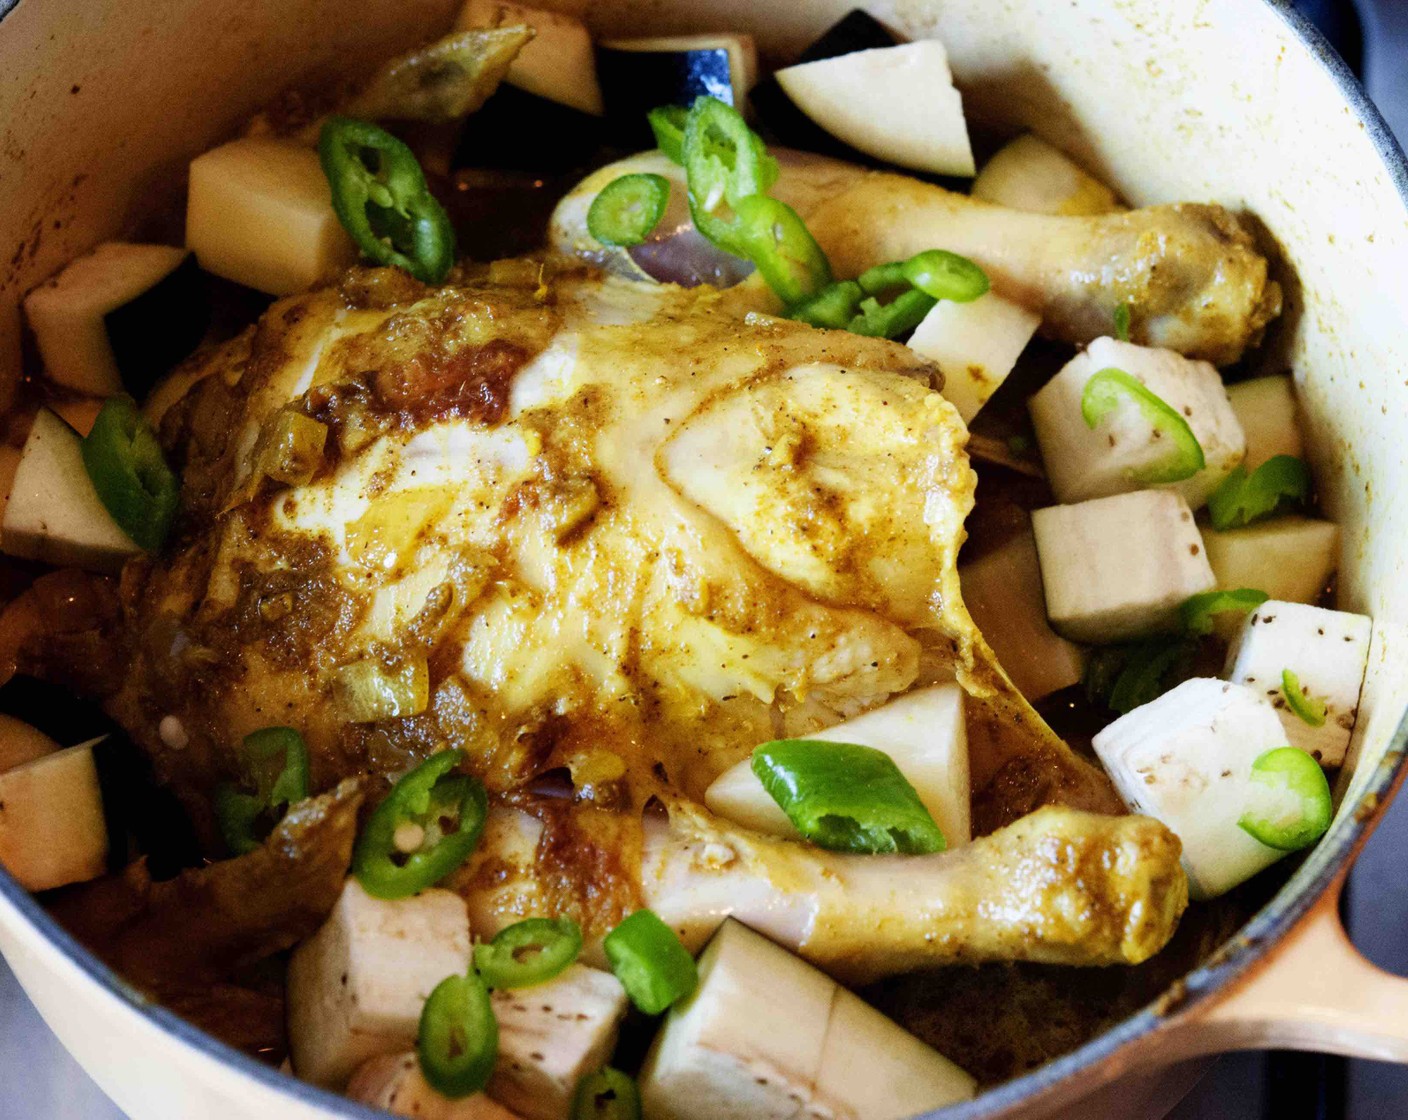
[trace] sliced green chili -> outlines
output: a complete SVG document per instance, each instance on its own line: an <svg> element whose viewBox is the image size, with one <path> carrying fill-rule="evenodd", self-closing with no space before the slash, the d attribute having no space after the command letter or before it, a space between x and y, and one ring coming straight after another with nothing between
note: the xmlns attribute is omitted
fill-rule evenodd
<svg viewBox="0 0 1408 1120"><path fill-rule="evenodd" d="M1228 613L1246 614L1268 600L1269 596L1263 591L1247 588L1231 590L1217 590L1195 595L1184 601L1179 608L1181 625L1188 634L1207 635L1213 633L1215 616Z"/></svg>
<svg viewBox="0 0 1408 1120"><path fill-rule="evenodd" d="M687 114L682 150L691 214L697 229L709 240L729 253L749 257L745 233L736 217L727 219L720 212L725 203L734 209L743 199L766 194L776 180L779 168L759 137L751 130L736 109L713 97L699 97Z"/></svg>
<svg viewBox="0 0 1408 1120"><path fill-rule="evenodd" d="M942 249L931 249L917 254L904 262L901 267L904 278L914 287L937 300L965 303L974 301L989 291L990 283L987 275L977 264L965 257Z"/></svg>
<svg viewBox="0 0 1408 1120"><path fill-rule="evenodd" d="M1297 675L1287 667L1282 674L1282 692L1290 711L1310 727L1323 727L1327 719L1328 709L1325 701L1312 698L1306 694Z"/></svg>
<svg viewBox="0 0 1408 1120"><path fill-rule="evenodd" d="M1154 429L1156 436L1169 444L1169 454L1161 461L1131 472L1131 480L1143 484L1160 484L1178 482L1192 477L1206 466L1202 447L1184 418L1136 378L1122 370L1112 367L1097 372L1085 383L1081 403L1082 417L1089 428L1094 429L1112 411L1126 400L1134 402Z"/></svg>
<svg viewBox="0 0 1408 1120"><path fill-rule="evenodd" d="M1083 680L1087 697L1094 703L1100 703L1120 714L1125 714L1156 699L1170 688L1172 678L1186 672L1198 648L1196 641L1183 637L1160 637L1133 644L1103 647L1094 651L1089 659Z"/></svg>
<svg viewBox="0 0 1408 1120"><path fill-rule="evenodd" d="M517 989L541 984L558 976L578 958L583 942L581 930L577 923L569 919L530 918L506 927L489 942L476 945L474 951L474 967L489 987L496 989Z"/></svg>
<svg viewBox="0 0 1408 1120"><path fill-rule="evenodd" d="M1130 304L1122 303L1116 308L1113 316L1115 336L1118 341L1125 342L1130 342L1131 319L1132 315Z"/></svg>
<svg viewBox="0 0 1408 1120"><path fill-rule="evenodd" d="M904 262L888 262L868 268L855 280L867 295L877 296L888 293L900 288L912 287L904 273Z"/></svg>
<svg viewBox="0 0 1408 1120"><path fill-rule="evenodd" d="M641 1120L641 1106L638 1089L634 1080L624 1073L611 1067L604 1067L596 1072L584 1076L578 1084L571 1113L570 1120Z"/></svg>
<svg viewBox="0 0 1408 1120"><path fill-rule="evenodd" d="M647 239L662 218L668 203L670 184L663 176L650 173L635 173L622 176L607 184L592 201L587 218L588 231L597 241L610 246L627 246L639 244Z"/></svg>
<svg viewBox="0 0 1408 1120"><path fill-rule="evenodd" d="M628 916L605 937L603 947L612 970L637 1008L648 1015L660 1014L679 1000L691 995L698 983L696 963L675 934L653 911L643 909Z"/></svg>
<svg viewBox="0 0 1408 1120"><path fill-rule="evenodd" d="M1238 821L1238 826L1264 845L1283 851L1295 851L1311 845L1326 832L1331 822L1333 805L1329 784L1321 767L1309 754L1295 747L1283 747L1268 751L1256 759L1252 767L1250 791L1253 802Z"/></svg>
<svg viewBox="0 0 1408 1120"><path fill-rule="evenodd" d="M791 307L788 312L788 318L821 328L834 329L846 329L857 314L864 295L858 281L838 281L826 286L814 296Z"/></svg>
<svg viewBox="0 0 1408 1120"><path fill-rule="evenodd" d="M650 111L647 118L660 151L672 162L678 165L684 165L684 134L689 111L686 107L677 105L665 105Z"/></svg>
<svg viewBox="0 0 1408 1120"><path fill-rule="evenodd" d="M889 302L882 305L876 297L868 297L860 302L859 313L851 321L847 328L853 333L873 337L893 339L911 331L919 325L938 301L915 288L902 293Z"/></svg>
<svg viewBox="0 0 1408 1120"><path fill-rule="evenodd" d="M330 185L333 206L338 218L364 255L379 264L400 267L424 283L441 283L455 261L455 232L443 208L430 192L422 169L408 146L371 122L334 115L323 125L318 146L321 165Z"/></svg>
<svg viewBox="0 0 1408 1120"><path fill-rule="evenodd" d="M819 846L833 850L864 853L899 852L913 854L943 851L947 840L914 789L889 756L876 749L856 744L810 740L780 740L761 745L752 753L752 771L802 835Z"/></svg>
<svg viewBox="0 0 1408 1120"><path fill-rule="evenodd" d="M383 900L408 897L437 884L464 863L476 846L487 816L487 799L483 785L470 776L450 773L465 758L462 750L445 750L429 758L399 779L384 800L375 808L357 842L353 859L353 871L366 892Z"/></svg>
<svg viewBox="0 0 1408 1120"><path fill-rule="evenodd" d="M120 395L107 399L87 436L82 440L81 452L85 468L102 503L121 529L139 546L147 550L159 549L168 536L179 504L180 488L178 480L166 463L155 434L130 396Z"/></svg>
<svg viewBox="0 0 1408 1120"><path fill-rule="evenodd" d="M734 207L743 254L751 260L771 289L787 304L793 304L815 295L831 283L831 272L827 258L797 213L785 203L766 195L752 195L738 200Z"/></svg>
<svg viewBox="0 0 1408 1120"><path fill-rule="evenodd" d="M1310 496L1311 482L1310 470L1303 460L1287 455L1279 455L1265 461L1249 476L1244 467L1239 465L1209 498L1208 509L1213 528L1224 530L1247 525L1273 514L1286 502L1303 504Z"/></svg>
<svg viewBox="0 0 1408 1120"><path fill-rule="evenodd" d="M417 1049L422 1072L428 1084L446 1097L457 1100L483 1090L493 1072L498 1049L498 1028L487 988L477 974L450 976L439 983L427 999L420 1016Z"/></svg>
<svg viewBox="0 0 1408 1120"><path fill-rule="evenodd" d="M226 846L236 855L245 854L257 848L287 807L309 796L309 754L302 736L291 727L270 727L252 733L244 738L241 749L242 788L226 785L217 789L215 800L216 815Z"/></svg>

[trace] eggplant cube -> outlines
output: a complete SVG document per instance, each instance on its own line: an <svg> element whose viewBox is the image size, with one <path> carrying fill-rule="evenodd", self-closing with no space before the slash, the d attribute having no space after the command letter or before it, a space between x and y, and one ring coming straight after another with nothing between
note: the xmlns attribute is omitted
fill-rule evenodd
<svg viewBox="0 0 1408 1120"><path fill-rule="evenodd" d="M953 404L967 425L1009 375L1040 324L1040 316L991 292L971 302L939 301L915 330L907 345L918 354L936 363L944 375L943 396Z"/></svg>
<svg viewBox="0 0 1408 1120"><path fill-rule="evenodd" d="M459 1099L448 1098L429 1085L421 1071L417 1054L410 1052L382 1055L369 1060L357 1070L346 1088L350 1099L396 1115L423 1120L519 1120L515 1114L481 1092Z"/></svg>
<svg viewBox="0 0 1408 1120"><path fill-rule="evenodd" d="M1315 603L1323 594L1338 565L1339 529L1334 523L1295 516L1285 516L1222 532L1206 526L1203 530L1204 546L1220 589L1253 588L1264 592L1272 599L1301 603Z"/></svg>
<svg viewBox="0 0 1408 1120"><path fill-rule="evenodd" d="M1284 732L1274 707L1259 693L1245 686L1212 679L1193 679L1119 719L1095 736L1093 747L1123 799L1134 812L1157 818L1179 837L1183 847L1183 863L1194 899L1217 897L1286 854L1261 843L1239 827L1238 822L1254 801L1251 766L1261 754L1285 745Z"/></svg>
<svg viewBox="0 0 1408 1120"><path fill-rule="evenodd" d="M1249 615L1229 651L1225 675L1230 681L1250 687L1269 699L1279 715L1287 742L1311 754L1327 768L1342 764L1357 717L1360 693L1368 662L1371 622L1368 616L1275 600L1263 603ZM1326 704L1325 720L1317 727L1290 708L1283 691L1283 673L1286 669L1295 675L1306 699Z"/></svg>
<svg viewBox="0 0 1408 1120"><path fill-rule="evenodd" d="M467 971L470 955L470 936L466 905L457 894L436 888L407 899L383 900L370 897L354 879L349 879L331 915L320 930L296 949L290 961L287 982L290 1050L295 1070L302 1079L341 1090L354 1070L369 1058L406 1049L414 1043L424 1002L442 979Z"/></svg>
<svg viewBox="0 0 1408 1120"><path fill-rule="evenodd" d="M969 769L963 690L957 684L949 683L921 689L896 698L878 708L823 731L805 736L809 740L851 743L871 747L889 755L905 778L911 783L943 833L949 848L971 840ZM727 819L762 832L793 839L802 838L751 769L751 759L745 758L719 776L705 792L705 801L710 810Z"/></svg>
<svg viewBox="0 0 1408 1120"><path fill-rule="evenodd" d="M757 48L751 35L700 34L605 41L598 45L597 58L603 101L610 119L620 122L626 131L622 143L654 143L645 115L658 106L671 104L689 107L700 96L714 97L743 111L757 74Z"/></svg>
<svg viewBox="0 0 1408 1120"><path fill-rule="evenodd" d="M1105 214L1122 209L1113 190L1089 174L1061 151L1033 134L1024 134L1010 142L993 155L973 184L971 197L1000 206L1023 211L1068 216Z"/></svg>
<svg viewBox="0 0 1408 1120"><path fill-rule="evenodd" d="M1132 400L1125 400L1093 430L1083 420L1081 403L1087 382L1097 373L1111 367L1124 371L1185 418L1204 453L1205 467L1190 478L1164 486L1183 495L1192 509L1199 509L1244 457L1245 439L1216 368L1209 363L1190 360L1170 350L1143 347L1106 337L1095 340L1029 400L1029 409L1053 492L1062 503L1078 502L1139 489L1138 473L1156 466L1170 453L1170 444Z"/></svg>
<svg viewBox="0 0 1408 1120"><path fill-rule="evenodd" d="M1097 644L1129 640L1176 627L1178 607L1189 597L1212 589L1216 583L1189 506L1179 494L1169 491L1147 490L1068 505L1049 507L1033 512L1033 524L1048 614L1053 629L1072 640Z"/></svg>
<svg viewBox="0 0 1408 1120"><path fill-rule="evenodd" d="M161 245L110 242L75 260L27 296L23 305L49 379L82 393L105 397L126 390L141 397L157 378L194 349L208 323L209 305L203 281L185 249Z"/></svg>
<svg viewBox="0 0 1408 1120"><path fill-rule="evenodd" d="M93 748L101 738L41 756L0 773L0 863L25 888L32 891L46 890L98 877L107 870L108 838Z"/></svg>
<svg viewBox="0 0 1408 1120"><path fill-rule="evenodd" d="M1016 687L1031 703L1079 682L1084 673L1084 656L1081 648L1052 631L1047 618L1038 553L1032 531L1029 527L996 548L959 568L963 596L973 620Z"/></svg>
<svg viewBox="0 0 1408 1120"><path fill-rule="evenodd" d="M1304 455L1304 443L1299 424L1297 406L1291 377L1282 375L1252 379L1229 386L1227 392L1230 403L1243 430L1246 442L1246 454L1243 465L1249 473L1271 458L1284 454L1301 459Z"/></svg>
<svg viewBox="0 0 1408 1120"><path fill-rule="evenodd" d="M627 997L619 981L610 973L575 963L554 980L529 988L493 992L492 1001L499 1028L499 1050L494 1074L487 1088L488 1095L528 1120L568 1120L579 1079L606 1064L615 1048L619 1026L627 1011Z"/></svg>
<svg viewBox="0 0 1408 1120"><path fill-rule="evenodd" d="M116 524L98 496L83 461L80 437L49 409L38 410L18 465L5 509L0 545L9 555L106 573L117 574L126 559L141 550Z"/></svg>
<svg viewBox="0 0 1408 1120"><path fill-rule="evenodd" d="M534 30L534 38L521 49L512 62L505 81L523 91L597 117L603 113L602 95L596 76L594 49L589 32L581 20L567 14L500 0L468 0L457 19L456 29L526 24Z"/></svg>
<svg viewBox="0 0 1408 1120"><path fill-rule="evenodd" d="M353 264L357 258L355 247L332 209L330 189L314 150L292 142L265 138L241 138L209 151L190 164L186 233L187 242L204 270L275 296L287 295L308 287Z"/></svg>

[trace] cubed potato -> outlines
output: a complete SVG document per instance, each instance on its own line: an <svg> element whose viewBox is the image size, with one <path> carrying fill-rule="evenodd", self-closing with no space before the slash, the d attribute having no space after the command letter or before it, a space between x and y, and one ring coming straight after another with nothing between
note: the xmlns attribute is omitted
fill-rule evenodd
<svg viewBox="0 0 1408 1120"><path fill-rule="evenodd" d="M1135 475L1161 462L1169 454L1169 440L1160 437L1134 401L1124 401L1093 430L1082 418L1081 398L1090 377L1109 367L1125 371L1184 418L1203 449L1206 466L1191 478L1162 486L1183 495L1192 509L1199 509L1244 457L1245 440L1216 368L1209 363L1190 360L1170 350L1143 347L1105 337L1093 341L1086 350L1071 361L1027 403L1052 490L1060 502L1073 503L1144 488Z"/></svg>
<svg viewBox="0 0 1408 1120"><path fill-rule="evenodd" d="M970 302L939 301L913 333L907 345L923 357L936 363L944 375L943 396L953 404L967 425L1010 374L1040 323L1040 315L990 292Z"/></svg>
<svg viewBox="0 0 1408 1120"><path fill-rule="evenodd" d="M1213 589L1215 580L1189 506L1179 493L1161 490L1148 490L1069 505L1053 506L1033 512L1033 524L1048 615L1053 629L1072 640L1098 644L1124 641L1176 628L1179 606L1190 596Z"/></svg>
<svg viewBox="0 0 1408 1120"><path fill-rule="evenodd" d="M24 764L57 752L61 749L58 743L31 725L11 716L0 714L0 774Z"/></svg>
<svg viewBox="0 0 1408 1120"><path fill-rule="evenodd" d="M963 598L972 618L1014 684L1032 703L1082 680L1084 669L1083 649L1057 634L1049 625L1035 538L1029 526L996 548L959 568Z"/></svg>
<svg viewBox="0 0 1408 1120"><path fill-rule="evenodd" d="M0 773L0 862L24 888L37 892L95 878L107 871L108 839L93 748L101 739L44 755Z"/></svg>
<svg viewBox="0 0 1408 1120"><path fill-rule="evenodd" d="M1033 134L1024 134L1011 141L992 156L974 182L971 193L974 198L1011 209L1066 216L1103 214L1123 209L1112 190L1083 169L1060 150Z"/></svg>
<svg viewBox="0 0 1408 1120"><path fill-rule="evenodd" d="M508 83L537 96L598 116L603 113L602 96L596 74L594 47L588 30L581 20L567 14L501 0L468 0L457 19L457 29L525 24L533 28L536 36L519 51L511 64L506 79Z"/></svg>
<svg viewBox="0 0 1408 1120"><path fill-rule="evenodd" d="M492 992L492 1002L499 1026L499 1051L494 1074L486 1090L492 1098L529 1120L568 1120L579 1080L607 1063L616 1045L619 1026L626 1013L628 1000L622 986L613 974L576 963L554 980L531 988Z"/></svg>
<svg viewBox="0 0 1408 1120"><path fill-rule="evenodd" d="M1342 764L1357 718L1360 693L1368 662L1372 620L1363 615L1273 600L1251 611L1229 651L1225 676L1231 681L1252 688L1270 700L1278 714L1288 743L1310 753L1327 768ZM1317 727L1298 715L1285 703L1282 673L1288 668L1296 677L1306 698L1326 704L1326 719Z"/></svg>
<svg viewBox="0 0 1408 1120"><path fill-rule="evenodd" d="M813 740L852 743L877 749L890 756L904 777L908 779L942 831L949 847L966 843L971 839L969 769L963 690L957 684L949 683L920 689L894 699L872 711L806 737ZM762 832L794 839L802 838L754 773L747 757L718 777L705 792L706 805L716 814Z"/></svg>
<svg viewBox="0 0 1408 1120"><path fill-rule="evenodd" d="M520 1120L515 1114L483 1093L476 1093L460 1099L447 1098L429 1085L421 1072L417 1053L411 1052L381 1055L369 1060L358 1069L348 1084L346 1094L351 1100L416 1120Z"/></svg>
<svg viewBox="0 0 1408 1120"><path fill-rule="evenodd" d="M1282 455L1304 458L1304 449L1292 379L1287 375L1252 379L1229 386L1227 390L1229 400L1246 438L1246 456L1242 464L1249 473L1271 458Z"/></svg>
<svg viewBox="0 0 1408 1120"><path fill-rule="evenodd" d="M296 949L290 961L287 980L289 1041L295 1072L305 1080L340 1090L356 1068L374 1056L402 1051L415 1043L421 1010L432 990L446 977L467 972L470 956L470 932L465 902L448 890L432 889L407 899L383 900L369 896L354 878L348 880L335 908L322 928Z"/></svg>
<svg viewBox="0 0 1408 1120"><path fill-rule="evenodd" d="M241 138L197 156L190 166L185 239L204 270L276 296L295 293L339 272L357 261L357 250L332 209L330 190L315 150L293 142L266 138Z"/></svg>
<svg viewBox="0 0 1408 1120"><path fill-rule="evenodd" d="M1251 776L1253 763L1261 754L1285 745L1284 731L1273 706L1253 689L1219 680L1194 678L1119 719L1095 736L1093 747L1130 810L1159 819L1180 838L1184 865L1193 898L1206 899L1222 894L1287 854L1259 842L1237 825L1253 801Z"/></svg>
<svg viewBox="0 0 1408 1120"><path fill-rule="evenodd" d="M1266 592L1272 599L1309 604L1322 598L1339 563L1339 529L1331 522L1286 515L1237 529L1218 531L1206 525L1202 531L1205 550L1220 589L1252 588Z"/></svg>

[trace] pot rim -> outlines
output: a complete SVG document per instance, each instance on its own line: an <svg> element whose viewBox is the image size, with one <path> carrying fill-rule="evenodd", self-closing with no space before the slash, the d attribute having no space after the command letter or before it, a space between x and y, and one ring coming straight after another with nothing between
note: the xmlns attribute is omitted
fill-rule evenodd
<svg viewBox="0 0 1408 1120"><path fill-rule="evenodd" d="M1078 1048L1026 1074L988 1090L974 1100L923 1115L915 1120L988 1120L1042 1096L1078 1074L1107 1069L1119 1053L1140 1039L1149 1039L1172 1019L1208 1005L1222 990L1256 964L1299 921L1347 869L1408 770L1408 715L1406 711L1363 791L1357 810L1342 814L1339 822L1271 900L1201 966L1186 974L1173 990ZM30 893L0 868L0 899L89 981L192 1050L336 1120L378 1120L387 1114L296 1078L222 1042L135 990L62 928ZM1331 79L1367 136L1408 209L1408 157L1358 78L1309 19L1286 0L1261 0L1296 36ZM20 0L0 0L0 22L16 7Z"/></svg>

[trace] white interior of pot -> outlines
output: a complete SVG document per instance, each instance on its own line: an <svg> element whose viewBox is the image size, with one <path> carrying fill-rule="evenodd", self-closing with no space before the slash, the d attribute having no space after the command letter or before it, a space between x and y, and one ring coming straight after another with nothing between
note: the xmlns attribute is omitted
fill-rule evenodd
<svg viewBox="0 0 1408 1120"><path fill-rule="evenodd" d="M1081 158L1135 201L1213 200L1255 213L1293 268L1287 315L1261 361L1271 372L1291 367L1302 390L1326 511L1344 526L1341 605L1375 616L1376 642L1352 757L1362 783L1389 747L1408 700L1408 636L1408 469L1408 221L1397 189L1331 76L1262 0L1183 4L1152 0L878 0L869 9L903 34L943 38L972 119L1011 130L1032 128ZM90 0L79 15L66 6L21 0L0 25L0 269L0 372L15 369L19 332L16 304L23 292L102 238L117 234L157 201L185 163L283 87L369 64L446 27L458 0L363 0L353 8L333 0L247 0L238 4L177 0ZM537 0L584 14L598 29L621 34L726 28L753 30L766 54L785 56L853 6L846 0Z"/></svg>

